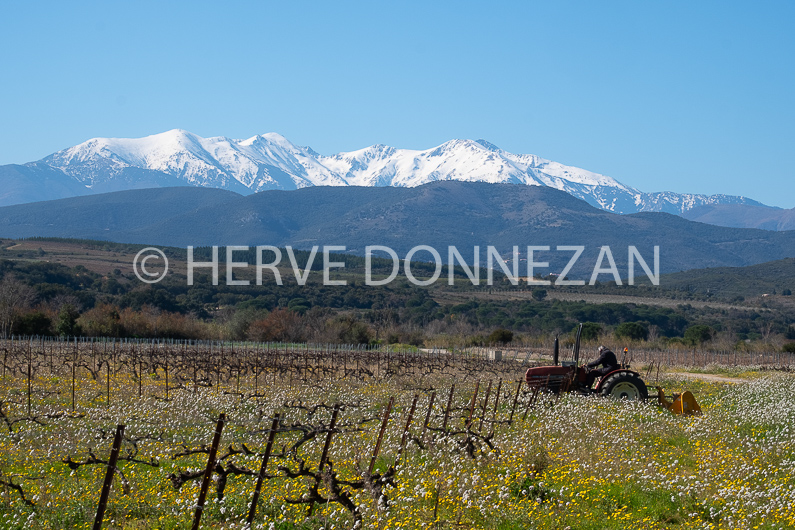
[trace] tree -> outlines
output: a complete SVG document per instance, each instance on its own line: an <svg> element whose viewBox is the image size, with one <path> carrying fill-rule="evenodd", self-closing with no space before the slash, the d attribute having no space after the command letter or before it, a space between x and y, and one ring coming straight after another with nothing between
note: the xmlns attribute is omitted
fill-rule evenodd
<svg viewBox="0 0 795 530"><path fill-rule="evenodd" d="M357 321L349 328L339 335L340 340L344 343L355 344L369 344L372 339L372 335L368 326L361 322Z"/></svg>
<svg viewBox="0 0 795 530"><path fill-rule="evenodd" d="M11 332L15 322L19 317L22 311L31 305L35 297L35 293L31 287L18 281L14 276L7 274L0 282L0 336L5 339Z"/></svg>
<svg viewBox="0 0 795 530"><path fill-rule="evenodd" d="M759 328L762 338L765 343L769 343L774 330L774 323L769 321L765 322L759 324Z"/></svg>
<svg viewBox="0 0 795 530"><path fill-rule="evenodd" d="M226 333L227 337L234 340L241 340L247 337L249 329L253 322L265 318L267 315L266 311L261 310L248 306L241 307L239 306L228 318L225 323Z"/></svg>
<svg viewBox="0 0 795 530"><path fill-rule="evenodd" d="M646 340L648 337L648 330L645 324L641 322L625 322L618 325L615 331L615 336L618 338L626 338L632 340Z"/></svg>
<svg viewBox="0 0 795 530"><path fill-rule="evenodd" d="M73 336L77 336L81 334L81 327L76 323L80 315L76 308L70 304L64 304L61 309L58 316L58 321L56 327L56 333L61 336L66 337Z"/></svg>
<svg viewBox="0 0 795 530"><path fill-rule="evenodd" d="M331 324L336 330L336 339L340 342L346 344L368 344L372 339L372 335L368 326L364 323L360 321L353 315L346 315L335 318Z"/></svg>
<svg viewBox="0 0 795 530"><path fill-rule="evenodd" d="M303 316L310 307L310 304L303 298L298 297L291 299L287 306L288 309Z"/></svg>
<svg viewBox="0 0 795 530"><path fill-rule="evenodd" d="M268 314L264 319L253 321L248 328L248 337L253 340L262 341L300 341L302 337L302 321L300 316L294 312L284 308L278 308Z"/></svg>
<svg viewBox="0 0 795 530"><path fill-rule="evenodd" d="M685 341L692 345L697 346L712 339L715 333L715 330L709 326L700 324L688 327L685 331L684 336Z"/></svg>
<svg viewBox="0 0 795 530"><path fill-rule="evenodd" d="M79 318L79 327L87 336L100 337L120 337L124 335L124 330L121 324L121 318L118 310L115 306L104 304L100 304L82 314Z"/></svg>
<svg viewBox="0 0 795 530"><path fill-rule="evenodd" d="M535 289L532 291L532 295L533 299L540 301L544 300L547 296L547 291L544 289Z"/></svg>
<svg viewBox="0 0 795 530"><path fill-rule="evenodd" d="M491 333L487 339L489 343L494 344L506 344L512 342L513 338L513 333L509 330L503 328L499 328Z"/></svg>
<svg viewBox="0 0 795 530"><path fill-rule="evenodd" d="M587 341L596 341L601 333L603 329L601 325L597 323L593 322L584 322L581 335L581 339ZM575 333L577 328L575 326Z"/></svg>
<svg viewBox="0 0 795 530"><path fill-rule="evenodd" d="M16 324L18 334L31 336L47 336L52 335L52 320L44 313L40 311L35 311L22 315L19 319L17 325Z"/></svg>

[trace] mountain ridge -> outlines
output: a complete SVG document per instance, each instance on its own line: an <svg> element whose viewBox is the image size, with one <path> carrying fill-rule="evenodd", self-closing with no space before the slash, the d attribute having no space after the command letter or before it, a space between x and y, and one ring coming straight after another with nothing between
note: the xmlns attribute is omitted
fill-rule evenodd
<svg viewBox="0 0 795 530"><path fill-rule="evenodd" d="M665 212L645 212L621 216L594 207L568 194L548 187L447 181L412 187L309 187L291 191L272 190L246 196L223 190L188 187L125 191L0 208L0 236L15 238L39 236L101 239L126 243L148 243L172 246L251 245L290 245L297 249L338 245L346 246L345 252L363 255L367 245L386 245L403 257L416 245L428 245L438 250L447 261L447 246L456 246L470 262L474 246L480 246L481 261L488 245L496 247L503 257L509 258L513 246L518 244L522 258L526 257L526 245L550 246L549 258L536 257L536 261L550 261L549 271L561 272L572 253L556 251L557 246L583 245L586 249L575 272L587 280L602 246L610 246L617 266L626 273L628 246L635 246L649 263L655 245L660 247L661 272L673 272L705 267L742 266L795 256L795 231L779 232L740 228L727 228L690 221Z"/></svg>
<svg viewBox="0 0 795 530"><path fill-rule="evenodd" d="M663 211L680 215L694 207L715 204L744 204L765 207L761 203L745 197L664 192L644 192L623 184L610 177L529 154L512 154L485 140L451 140L433 148L422 150L400 149L380 144L349 152L322 156L310 148L297 146L278 133L267 133L239 141L221 136L204 138L179 128L142 138L95 138L52 154L39 161L20 166L37 175L49 172L51 178L62 176L59 190L40 197L47 199L147 187L165 187L181 185L218 188L246 194L275 189L289 190L315 186L372 186L413 187L437 181L454 180L472 182L509 183L548 187L564 191L599 208L616 213L636 213L642 211ZM14 191L0 195L0 205L24 203L34 196L36 187L8 166L0 166L0 178L15 183Z"/></svg>

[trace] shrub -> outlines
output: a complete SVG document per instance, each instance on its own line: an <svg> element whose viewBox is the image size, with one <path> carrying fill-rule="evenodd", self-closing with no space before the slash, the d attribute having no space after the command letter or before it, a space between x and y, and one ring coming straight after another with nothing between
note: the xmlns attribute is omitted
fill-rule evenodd
<svg viewBox="0 0 795 530"><path fill-rule="evenodd" d="M20 335L27 335L31 336L38 335L43 336L48 335L52 335L52 322L51 318L41 311L34 311L20 317L15 332Z"/></svg>
<svg viewBox="0 0 795 530"><path fill-rule="evenodd" d="M290 341L299 340L300 336L301 319L298 314L289 310L282 308L277 308L269 314L263 319L252 322L248 329L248 336L250 340L263 341Z"/></svg>
<svg viewBox="0 0 795 530"><path fill-rule="evenodd" d="M783 345L782 350L784 352L791 353L795 353L795 343L787 343Z"/></svg>
<svg viewBox="0 0 795 530"><path fill-rule="evenodd" d="M80 315L76 308L70 304L65 304L59 313L56 328L56 333L61 336L68 337L81 335L81 329L77 322L77 320ZM80 266L78 265L75 269Z"/></svg>
<svg viewBox="0 0 795 530"><path fill-rule="evenodd" d="M487 338L482 335L478 334L472 336L467 339L467 346L483 346L487 343Z"/></svg>
<svg viewBox="0 0 795 530"><path fill-rule="evenodd" d="M581 339L587 341L596 341L603 330L602 326L600 324L593 322L584 322L582 330ZM577 328L575 326L575 333Z"/></svg>
<svg viewBox="0 0 795 530"><path fill-rule="evenodd" d="M78 324L86 335L94 337L118 337L123 336L123 330L120 321L120 314L115 306L100 304L82 314L78 320Z"/></svg>
<svg viewBox="0 0 795 530"><path fill-rule="evenodd" d="M501 328L494 331L490 334L488 338L488 342L493 344L498 343L506 344L512 342L513 338L513 332L506 329Z"/></svg>
<svg viewBox="0 0 795 530"><path fill-rule="evenodd" d="M372 339L372 335L367 325L361 322L355 322L351 327L347 329L339 335L341 341L346 344L368 344Z"/></svg>
<svg viewBox="0 0 795 530"><path fill-rule="evenodd" d="M715 330L709 326L705 325L695 325L685 329L684 338L686 342L692 345L700 345L712 339L715 333Z"/></svg>
<svg viewBox="0 0 795 530"><path fill-rule="evenodd" d="M291 300L290 301L287 306L288 309L303 316L310 307L310 304L303 298L298 297Z"/></svg>
<svg viewBox="0 0 795 530"><path fill-rule="evenodd" d="M627 338L633 340L646 340L648 336L648 330L645 324L641 322L625 322L618 325L615 331L615 336L618 338Z"/></svg>

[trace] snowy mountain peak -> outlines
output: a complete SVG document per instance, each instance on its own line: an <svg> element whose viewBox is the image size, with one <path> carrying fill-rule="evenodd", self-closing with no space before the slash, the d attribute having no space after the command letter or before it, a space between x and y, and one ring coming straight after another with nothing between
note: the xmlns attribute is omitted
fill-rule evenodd
<svg viewBox="0 0 795 530"><path fill-rule="evenodd" d="M491 151L498 152L502 151L501 150L501 149L495 145L483 139L479 139L475 141L485 148Z"/></svg>
<svg viewBox="0 0 795 530"><path fill-rule="evenodd" d="M249 138L249 139L237 141L238 145L245 146L270 144L283 146L289 148L294 148L295 146L283 136L275 132L271 132Z"/></svg>
<svg viewBox="0 0 795 530"><path fill-rule="evenodd" d="M640 211L663 211L681 213L699 205L731 203L759 204L741 197L709 196L668 193L645 193L625 185L610 177L527 154L510 153L485 140L454 139L427 150L399 149L381 144L328 156L320 155L308 147L297 146L278 133L271 132L240 140L218 137L204 138L182 129L172 130L141 138L95 138L51 155L40 162L64 172L93 192L166 185L188 185L229 189L241 193L249 193L272 189L295 189L310 186L390 186L411 187L439 180L452 180L549 186L567 192L598 207L618 213L632 213Z"/></svg>

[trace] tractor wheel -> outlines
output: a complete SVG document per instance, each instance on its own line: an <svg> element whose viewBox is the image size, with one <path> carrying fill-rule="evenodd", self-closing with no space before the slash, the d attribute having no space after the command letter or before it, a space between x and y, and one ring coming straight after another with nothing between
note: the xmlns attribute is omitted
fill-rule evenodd
<svg viewBox="0 0 795 530"><path fill-rule="evenodd" d="M646 385L640 378L633 374L628 372L621 372L610 376L601 386L601 395L608 396L618 399L639 400L644 400L648 399L648 391Z"/></svg>

